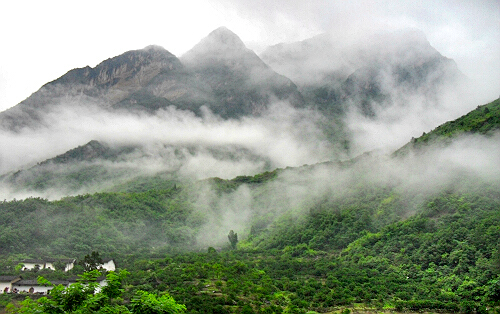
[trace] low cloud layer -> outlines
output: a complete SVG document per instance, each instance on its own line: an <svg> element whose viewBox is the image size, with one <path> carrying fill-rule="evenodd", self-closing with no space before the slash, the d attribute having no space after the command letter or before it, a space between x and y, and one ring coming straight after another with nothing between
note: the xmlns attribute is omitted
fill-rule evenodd
<svg viewBox="0 0 500 314"><path fill-rule="evenodd" d="M445 122L453 120L473 110L478 106L486 103L478 99L478 91L472 82L468 81L439 90L435 97L429 98L417 93L408 93L400 88L389 88L390 92L394 99L392 103L380 106L374 105L375 117L367 117L353 106L346 116L346 124L352 133L354 154L360 154L366 151L381 150L390 153L409 142L413 137L418 138L423 132L427 133ZM488 102L494 100L489 98Z"/></svg>
<svg viewBox="0 0 500 314"><path fill-rule="evenodd" d="M188 178L199 179L215 176L229 179L238 175L249 175L278 167L295 166L332 159L332 147L315 124L322 117L311 111L294 109L284 103L276 103L264 114L257 118L244 118L240 120L223 120L212 114L205 108L203 117L194 116L193 112L178 110L173 107L158 111L156 115L106 111L90 106L72 106L68 104L48 114L46 118L46 127L37 130L25 129L18 133L1 132L0 139L9 149L0 152L0 169L2 173L24 169L93 140L97 140L116 147L125 146L141 147L139 156L130 155L124 160L115 161L115 166L126 166L133 167L147 175L156 172L177 170Z"/></svg>

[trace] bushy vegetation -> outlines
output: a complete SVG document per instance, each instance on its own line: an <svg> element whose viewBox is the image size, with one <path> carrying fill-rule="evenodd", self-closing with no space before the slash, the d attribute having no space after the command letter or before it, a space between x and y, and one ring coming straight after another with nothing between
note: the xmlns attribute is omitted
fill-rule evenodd
<svg viewBox="0 0 500 314"><path fill-rule="evenodd" d="M102 274L98 271L93 271L82 274L77 282L66 287L62 285L57 285L49 291L48 297L42 297L36 300L26 297L23 301L16 304L10 303L6 309L6 313L22 313L26 314L45 313L73 313L77 314L90 313L113 313L130 314L134 313L141 314L180 314L185 312L185 306L176 302L168 293L164 293L160 296L144 291L138 290L130 300L129 304L126 306L122 297L123 289L121 289L122 281L126 276L129 273L123 270L118 273L112 271L107 274L106 278L107 284L101 288L98 283L97 278ZM52 283L43 277L39 277L38 282L52 287Z"/></svg>

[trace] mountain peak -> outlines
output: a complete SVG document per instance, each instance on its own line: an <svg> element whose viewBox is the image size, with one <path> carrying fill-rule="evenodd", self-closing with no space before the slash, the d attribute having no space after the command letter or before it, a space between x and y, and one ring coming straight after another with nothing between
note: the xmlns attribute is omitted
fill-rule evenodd
<svg viewBox="0 0 500 314"><path fill-rule="evenodd" d="M167 50L161 46L155 45L149 45L142 49L145 51L155 51L166 52Z"/></svg>
<svg viewBox="0 0 500 314"><path fill-rule="evenodd" d="M232 31L225 27L219 27L210 33L207 37L203 38L200 42L182 56L181 59L184 62L190 63L199 58L205 56L215 56L218 58L222 58L239 55L243 52L247 52L249 51L241 39Z"/></svg>
<svg viewBox="0 0 500 314"><path fill-rule="evenodd" d="M245 49L246 47L242 40L233 32L225 27L223 26L218 28L213 31L202 41L206 44L221 46L226 48L239 49Z"/></svg>

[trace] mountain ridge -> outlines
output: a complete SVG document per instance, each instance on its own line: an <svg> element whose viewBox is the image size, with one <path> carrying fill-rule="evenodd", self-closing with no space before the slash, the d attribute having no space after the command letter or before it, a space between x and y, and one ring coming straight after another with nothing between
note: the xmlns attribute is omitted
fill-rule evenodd
<svg viewBox="0 0 500 314"><path fill-rule="evenodd" d="M174 71L182 66L176 57L164 49L153 46L149 46L143 49L129 51L120 55L103 61L93 68L88 67L72 69L57 79L47 83L20 104L0 113L0 126L7 130L19 131L25 127L37 127L37 123L44 125L43 117L47 112L64 104L85 105L90 103L105 108L109 107L114 103L124 99L133 90L139 89L162 71Z"/></svg>
<svg viewBox="0 0 500 314"><path fill-rule="evenodd" d="M396 96L380 82L390 77L396 87L401 88L399 95L409 92L419 94L424 93L430 99L437 93L433 88L456 76L457 68L453 61L442 56L429 44L424 35L417 32L404 32L375 37L368 41L351 56L345 52L353 49L334 42L325 34L298 43L275 45L259 56L249 49L238 36L223 26L210 33L189 51L178 58L160 46L149 46L142 49L129 51L115 57L105 60L93 68L89 66L71 70L59 78L44 85L24 101L0 114L0 125L3 129L19 131L24 127L33 127L46 124L44 117L46 111L65 104L84 105L88 103L111 110L137 110L153 113L157 110L171 106L201 114L200 108L205 105L213 112L227 119L261 114L273 101L286 101L298 108L313 107L331 117L346 112L354 102L367 116L374 116L378 107L390 107ZM287 71L280 70L279 61L284 55L290 66L304 69L299 76ZM301 82L300 76L305 78L313 76L318 81L312 84ZM400 60L394 64L386 64L389 58ZM310 57L313 52L317 55L316 59Z"/></svg>
<svg viewBox="0 0 500 314"><path fill-rule="evenodd" d="M354 108L367 117L375 117L378 111L390 110L392 106L404 106L405 100L417 95L424 96L431 106L439 106L438 96L442 87L453 88L466 80L454 61L441 55L429 42L421 31L409 29L390 33L380 33L367 38L355 39L349 43L339 42L327 33L297 42L272 46L261 54L261 58L280 73L289 77L296 82L303 96L310 101L324 107L324 103L334 103L324 110L334 115L345 113Z"/></svg>
<svg viewBox="0 0 500 314"><path fill-rule="evenodd" d="M201 114L200 107L207 106L215 113L228 118L237 118L262 112L273 99L287 99L290 95L296 103L300 103L300 95L296 90L295 84L288 79L276 73L270 68L233 33L226 28L219 28L211 33L183 57L187 67L175 56L162 47L156 46L148 46L142 49L129 51L117 56L103 61L93 68L87 67L72 69L60 77L45 84L24 101L0 114L0 126L5 130L19 131L26 127L31 128L47 125L44 119L46 112L62 106L92 104L108 110L137 110L153 113L159 109L171 106ZM224 55L227 57L225 61L200 70L201 61ZM188 61L190 53L194 54L198 60ZM228 105L233 106L226 111ZM225 82L221 78L230 80Z"/></svg>
<svg viewBox="0 0 500 314"><path fill-rule="evenodd" d="M402 53L398 60L403 60L387 69L374 67L377 62L362 59L364 67L360 67L350 74L326 79L321 87L296 85L293 81L275 71L243 43L237 35L223 26L211 32L181 58L175 56L162 47L152 46L126 52L120 55L103 61L93 68L87 67L72 70L54 81L48 83L22 103L0 114L0 123L6 132L42 128L50 130L51 124L65 118L64 111L93 115L90 119L81 121L98 124L109 120L119 124L115 117L156 123L173 113L176 119L194 121L196 125L212 119L220 121L230 121L226 126L237 125L258 119L259 128L275 137L278 143L284 134L274 128L285 120L284 126L292 133L292 143L286 137L287 145L305 146L316 138L332 150L315 160L351 157L350 147L353 135L346 119L349 110L359 108L366 117L376 119L377 109L390 110L406 105L406 98L402 97L396 104L393 97L403 95L409 90L424 99L424 106L434 107L433 92L427 93L427 83L439 88L439 78L443 69L430 62L448 60L436 51L421 34L406 36L406 32L373 39L381 50L364 59L384 60L380 55L396 55ZM307 46L306 53L313 47L328 47L319 52L321 57L340 52L328 50L336 44L324 35L298 43ZM390 93L383 87L386 80L399 85L395 94ZM211 144L186 143L185 151L191 152L193 147L202 147L202 152ZM255 151L262 152L258 144L252 143L248 150L253 161ZM394 38L405 38L404 43L391 43ZM420 45L408 50L400 49L414 43ZM158 145L164 145L157 136L151 134ZM268 155L264 153L264 164L268 164ZM389 42L393 46L380 48ZM372 47L373 43L364 43L368 47ZM271 104L275 106L268 113ZM90 135L87 139L97 138ZM44 119L50 115L50 120Z"/></svg>

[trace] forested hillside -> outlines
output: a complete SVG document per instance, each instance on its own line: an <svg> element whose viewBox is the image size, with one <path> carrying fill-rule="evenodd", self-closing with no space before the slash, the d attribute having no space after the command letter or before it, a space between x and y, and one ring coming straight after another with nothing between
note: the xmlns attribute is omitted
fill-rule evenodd
<svg viewBox="0 0 500 314"><path fill-rule="evenodd" d="M345 308L362 307L417 311L486 312L500 303L500 180L493 165L498 159L484 160L480 167L463 167L482 156L463 154L460 162L453 164L453 159L436 159L432 144L416 156L389 157L367 154L346 162L329 162L294 168L279 169L254 176L240 176L230 180L214 178L186 184L161 179L137 180L122 185L115 191L68 197L54 201L37 198L2 202L0 206L0 243L2 255L1 274L20 274L14 267L21 258L47 256L82 258L93 250L116 259L119 267L128 269L132 274L125 280L125 298L130 298L138 290L161 293L166 290L191 313L304 313L308 311L326 312ZM437 133L452 134L448 149L456 149L464 139L454 125L479 134L487 121L498 119L498 100L457 120L441 126L430 134L439 141ZM492 126L481 144L493 149L497 143ZM29 272L21 275L37 276Z"/></svg>
<svg viewBox="0 0 500 314"><path fill-rule="evenodd" d="M116 221L105 216L96 219L114 221L97 230L90 214L79 219L88 221L88 229L71 223L68 243L57 241L61 245L76 244L65 253L77 254L87 249L99 249L105 252L121 252L115 258L132 273L126 282L127 296L139 289L154 292L168 291L178 302L186 304L189 313L230 313L237 309L262 313L303 313L307 310L326 311L361 303L368 307L418 310L485 311L485 306L492 305L500 300L500 245L500 194L497 189L481 187L473 192L447 191L414 206L416 214L407 219L385 224L388 218L379 219L390 213L397 215L397 209L406 204L401 197L375 190L363 201L372 200L363 206L359 204L322 204L310 209L310 213L300 218L282 217L268 230L262 230L255 224L248 238L240 240L237 250L229 250L229 244L220 252L210 247L204 249L205 253L178 253L159 258L168 252L148 252L145 243L157 243L160 228L154 229L148 224L141 225L151 229L150 237L145 236L136 242L120 238L111 227ZM171 211L168 217L158 214L150 216L170 221L171 226L164 226L162 237L178 241L186 248L193 239L180 231L189 231L186 227L177 229L173 226L183 220L182 212ZM128 211L129 219L149 216L157 195L148 193L143 196L141 211L150 213L138 215ZM73 199L66 204L98 201L105 202L101 195ZM31 239L41 238L31 247L35 252L43 237L37 233ZM109 194L107 205L121 203ZM27 200L23 204L34 203L49 205L41 201ZM14 237L19 246L23 244L22 239ZM53 207L62 206L63 201L58 201ZM6 262L2 272L9 273ZM13 202L9 204L19 206L22 202ZM61 229L55 224L53 230ZM36 229L43 230L43 225Z"/></svg>

